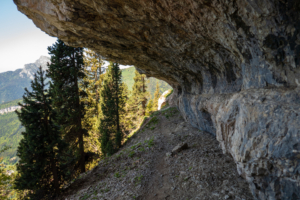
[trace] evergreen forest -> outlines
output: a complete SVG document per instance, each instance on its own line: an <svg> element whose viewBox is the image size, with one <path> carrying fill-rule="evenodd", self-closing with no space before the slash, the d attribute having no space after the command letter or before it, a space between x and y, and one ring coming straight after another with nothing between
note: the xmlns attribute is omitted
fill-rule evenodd
<svg viewBox="0 0 300 200"><path fill-rule="evenodd" d="M101 56L89 49L75 48L65 45L60 39L53 46L47 47L51 58L51 64L48 64L48 70L44 71L41 66L34 76L30 88L26 88L22 99L0 104L0 108L6 108L18 104L22 108L14 112L0 115L0 123L1 127L0 134L1 165L0 178L0 195L5 199L52 199L58 196L64 187L81 174L93 168L102 159L115 153L124 143L129 135L137 129L143 120L157 109L158 99L163 92L171 88L167 83L142 75L132 67L121 70L118 63L111 62L107 69L103 68L104 62ZM10 176L6 176L9 170L15 172Z"/></svg>

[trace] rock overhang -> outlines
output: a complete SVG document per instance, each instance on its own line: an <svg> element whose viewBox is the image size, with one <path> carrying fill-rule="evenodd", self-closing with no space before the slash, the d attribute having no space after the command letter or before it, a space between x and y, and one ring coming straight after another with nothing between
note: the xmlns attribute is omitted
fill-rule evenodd
<svg viewBox="0 0 300 200"><path fill-rule="evenodd" d="M300 198L299 189L299 177L297 169L300 165L293 156L293 148L279 148L275 151L267 151L265 144L275 144L288 147L299 144L300 130L296 123L300 121L296 116L299 112L300 60L300 3L296 0L225 0L219 1L195 0L185 1L169 0L47 0L14 0L19 10L28 16L37 26L50 35L58 37L71 46L89 47L109 59L124 64L134 64L143 74L161 79L172 85L177 96L177 104L185 118L195 126L215 135L220 142L224 151L229 152L234 157L241 174L248 178L254 195L261 199L278 198L295 194ZM284 168L279 165L284 160L293 163L294 171L287 176L286 172L291 166ZM269 152L259 158L252 152ZM272 188L266 187L265 183L278 184ZM286 183L291 184L292 191L285 188ZM271 136L267 129L272 129L275 135ZM260 140L265 141L260 145L255 144ZM285 107L283 102L290 103L289 107ZM278 150L282 151L282 157L278 156ZM283 115L281 121L278 112ZM290 118L294 122L288 124ZM294 137L286 137L289 133ZM277 166L271 170L269 166ZM257 148L251 149L251 144ZM265 129L262 123L266 123Z"/></svg>

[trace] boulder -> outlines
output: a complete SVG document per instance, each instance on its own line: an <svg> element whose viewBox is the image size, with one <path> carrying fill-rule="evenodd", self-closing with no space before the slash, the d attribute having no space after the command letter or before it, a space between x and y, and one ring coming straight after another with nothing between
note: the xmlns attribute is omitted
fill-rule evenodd
<svg viewBox="0 0 300 200"><path fill-rule="evenodd" d="M181 152L182 151L188 148L188 144L186 143L181 143L179 144L172 149L172 154Z"/></svg>

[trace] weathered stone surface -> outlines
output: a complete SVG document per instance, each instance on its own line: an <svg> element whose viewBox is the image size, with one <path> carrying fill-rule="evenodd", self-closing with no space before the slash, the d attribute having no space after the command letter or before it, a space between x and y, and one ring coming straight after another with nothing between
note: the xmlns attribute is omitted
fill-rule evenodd
<svg viewBox="0 0 300 200"><path fill-rule="evenodd" d="M171 93L171 90L166 90L160 97L158 100L158 106L157 110L161 110L164 106L166 106L167 101L167 97L166 96Z"/></svg>
<svg viewBox="0 0 300 200"><path fill-rule="evenodd" d="M253 89L245 90L239 93L219 95L203 95L188 97L190 96L181 97L179 105L182 113L186 113L184 117L196 127L203 127L212 133L216 134L217 139L220 143L224 153L230 153L237 164L238 172L250 182L250 187L255 197L259 199L296 199L300 198L300 179L299 175L300 171L300 103L300 87L292 89L283 88L279 89Z"/></svg>
<svg viewBox="0 0 300 200"><path fill-rule="evenodd" d="M261 199L291 199L300 198L298 153L300 136L299 129L299 107L300 103L299 96L300 76L300 4L298 0L181 0L19 0L14 0L19 10L31 18L38 27L52 36L57 36L71 46L83 46L91 48L109 59L125 64L134 64L140 72L166 81L175 88L173 101L177 104L187 120L200 129L214 134L221 143L224 151L229 152L235 160L241 174L249 181L254 195Z"/></svg>
<svg viewBox="0 0 300 200"><path fill-rule="evenodd" d="M188 148L188 144L186 143L181 143L177 145L172 149L172 153L178 153L182 151L183 150L187 149Z"/></svg>

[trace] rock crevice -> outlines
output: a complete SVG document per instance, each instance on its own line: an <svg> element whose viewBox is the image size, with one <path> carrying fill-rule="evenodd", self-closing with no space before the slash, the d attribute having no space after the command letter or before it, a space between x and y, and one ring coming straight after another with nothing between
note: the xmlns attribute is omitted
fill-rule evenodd
<svg viewBox="0 0 300 200"><path fill-rule="evenodd" d="M212 133L220 142L224 152L230 153L236 161L239 171L249 182L254 196L261 199L287 199L300 198L298 151L300 131L299 107L300 65L300 4L298 0L195 0L75 0L14 0L19 10L28 16L41 29L50 35L58 37L71 46L82 46L91 48L107 58L122 64L134 64L141 73L164 80L174 87L174 94L177 98L176 103L187 120L200 129Z"/></svg>

